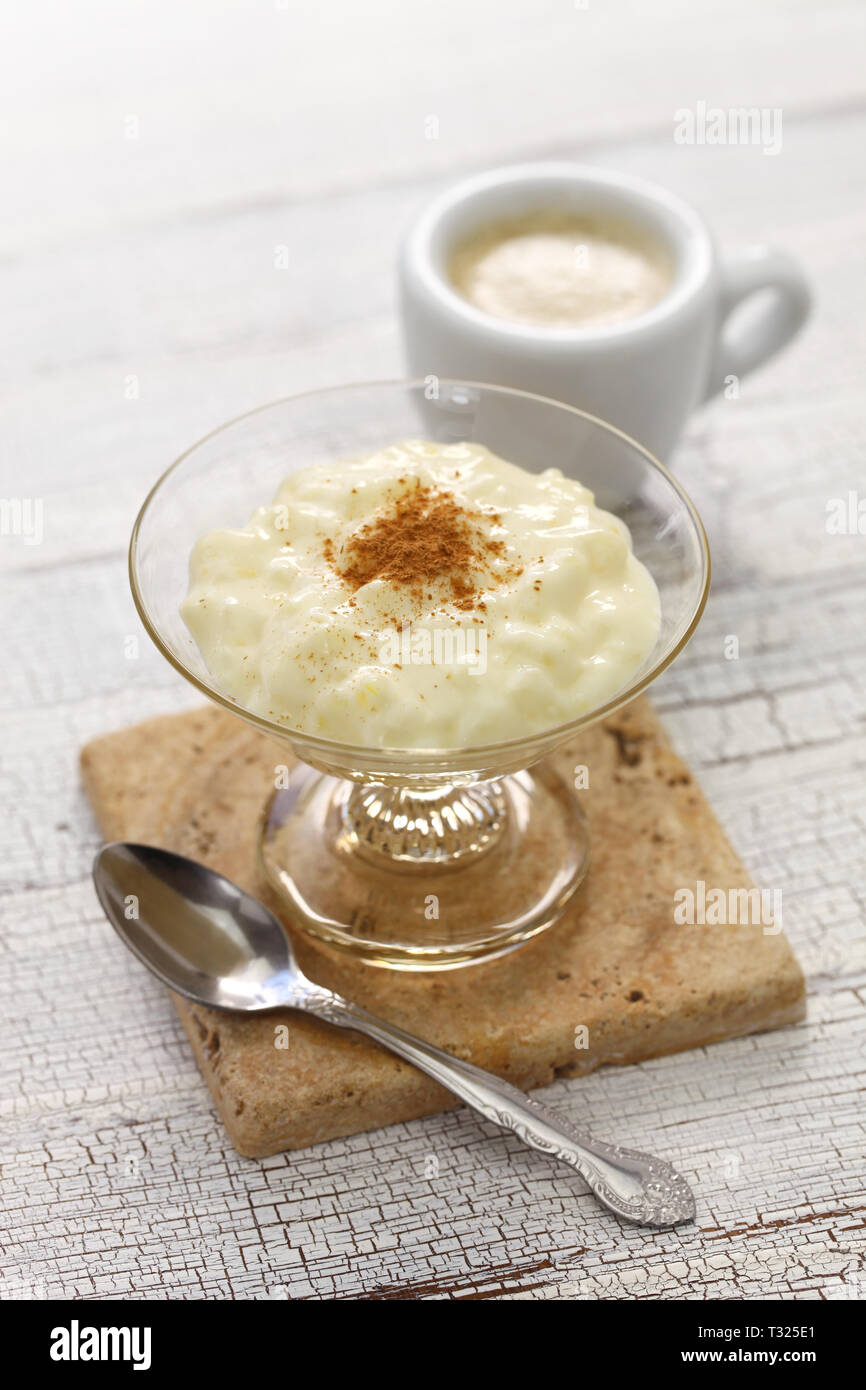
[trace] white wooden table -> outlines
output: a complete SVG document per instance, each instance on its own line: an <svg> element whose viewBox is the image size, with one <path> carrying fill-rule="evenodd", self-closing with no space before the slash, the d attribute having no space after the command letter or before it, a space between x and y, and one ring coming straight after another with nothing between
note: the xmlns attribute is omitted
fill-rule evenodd
<svg viewBox="0 0 866 1390"><path fill-rule="evenodd" d="M866 203L863 5L796 0L668 0L662 8L630 0L449 0L436 4L199 0L143 6L50 1L21 12L0 85L12 135L2 164L3 495L42 502L44 540L2 535L2 944L3 1292L37 1296L302 1297L850 1298L865 1294L864 1217L866 635L863 621L865 536L827 534L827 501L866 491L862 393ZM538 1156L460 1111L256 1163L229 1149L167 996L116 943L93 898L88 868L100 838L77 781L77 747L94 734L195 700L140 634L124 577L127 534L144 491L175 454L221 420L282 394L352 379L402 375L392 279L396 239L414 210L449 179L500 160L556 154L621 167L667 183L703 208L724 244L766 237L803 259L817 287L816 316L790 352L693 421L674 463L705 515L714 552L715 590L697 639L656 688L657 706L759 884L783 890L786 926L809 978L809 1019L803 1026L555 1085L546 1098L596 1131L670 1156L697 1187L697 1225L659 1234L620 1226ZM672 113L699 102L783 108L783 152L675 144ZM726 636L739 638L739 659L725 659Z"/></svg>

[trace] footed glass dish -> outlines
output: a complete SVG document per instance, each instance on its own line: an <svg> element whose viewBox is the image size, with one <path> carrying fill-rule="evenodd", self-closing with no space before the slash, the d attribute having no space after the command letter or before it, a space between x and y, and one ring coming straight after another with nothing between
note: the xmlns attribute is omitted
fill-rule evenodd
<svg viewBox="0 0 866 1390"><path fill-rule="evenodd" d="M548 761L551 754L646 689L682 650L697 626L708 595L710 564L705 532L692 503L674 477L642 447L611 426L566 405L522 392L467 382L426 380L352 385L314 392L266 405L220 427L181 456L154 485L135 522L130 547L130 579L134 600L147 631L166 659L202 693L276 741L274 787L264 789L259 841L262 865L295 930L371 964L405 970L450 969L509 951L553 924L588 870L589 849L586 823L573 787ZM194 542L207 530L243 526L254 509L272 498L283 478L297 469L375 450L411 437L449 443L480 442L496 454L534 473L553 466L591 488L598 505L620 517L631 533L634 551L656 581L662 619L655 647L624 688L604 704L554 728L486 746L439 749L361 747L320 738L249 711L217 686L181 616Z"/></svg>

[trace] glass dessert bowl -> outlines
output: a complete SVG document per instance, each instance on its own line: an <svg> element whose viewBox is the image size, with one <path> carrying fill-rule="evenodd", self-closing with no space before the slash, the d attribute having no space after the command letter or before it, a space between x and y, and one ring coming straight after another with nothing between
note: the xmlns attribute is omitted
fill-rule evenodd
<svg viewBox="0 0 866 1390"><path fill-rule="evenodd" d="M264 786L259 842L262 870L285 907L293 929L371 964L406 970L447 969L504 953L552 925L587 872L589 847L585 819L571 777L564 776L551 761L591 724L615 712L648 687L684 647L700 619L709 589L709 553L702 524L688 497L670 473L640 446L615 429L571 407L523 392L472 383L431 379L424 381L362 384L319 391L269 404L222 426L183 454L153 487L136 520L130 546L130 580L136 607L151 638L168 661L207 697L276 741L273 785ZM659 632L648 656L614 696L563 724L482 746L393 748L355 745L321 737L247 708L218 686L180 613L190 585L190 554L203 533L245 526L252 513L272 498L287 475L413 439L448 445L479 444L533 474L553 467L592 490L597 505L619 518L630 530L633 552L654 579L660 606Z"/></svg>

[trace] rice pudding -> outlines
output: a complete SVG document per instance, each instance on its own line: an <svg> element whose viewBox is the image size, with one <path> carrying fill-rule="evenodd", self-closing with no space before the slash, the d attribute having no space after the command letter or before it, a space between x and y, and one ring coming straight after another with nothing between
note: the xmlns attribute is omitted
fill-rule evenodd
<svg viewBox="0 0 866 1390"><path fill-rule="evenodd" d="M244 528L213 531L198 540L191 555L189 591L181 613L216 683L242 707L294 730L356 746L407 748L472 747L541 732L593 710L623 688L652 652L660 627L659 599L652 576L633 554L627 526L595 505L592 493L554 468L532 474L474 443L442 444L411 440L365 455L300 469L282 483L272 503L257 508Z"/></svg>

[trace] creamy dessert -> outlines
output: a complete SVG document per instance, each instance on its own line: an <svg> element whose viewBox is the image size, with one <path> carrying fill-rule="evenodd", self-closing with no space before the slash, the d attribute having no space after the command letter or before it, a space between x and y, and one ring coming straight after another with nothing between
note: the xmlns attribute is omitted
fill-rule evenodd
<svg viewBox="0 0 866 1390"><path fill-rule="evenodd" d="M659 600L652 576L633 554L626 525L594 505L592 493L554 468L532 474L473 443L447 445L411 440L362 456L300 469L284 481L271 504L257 508L244 528L210 532L196 543L190 561L190 588L181 613L217 684L241 706L293 729L348 744L371 747L444 748L477 746L541 732L593 710L625 686L653 649L660 626Z"/></svg>
<svg viewBox="0 0 866 1390"><path fill-rule="evenodd" d="M620 323L648 311L666 294L672 282L672 266L661 246L647 236L605 220L552 212L532 213L520 219L484 227L456 248L448 269L453 286L476 307L498 318L553 329L600 327Z"/></svg>

